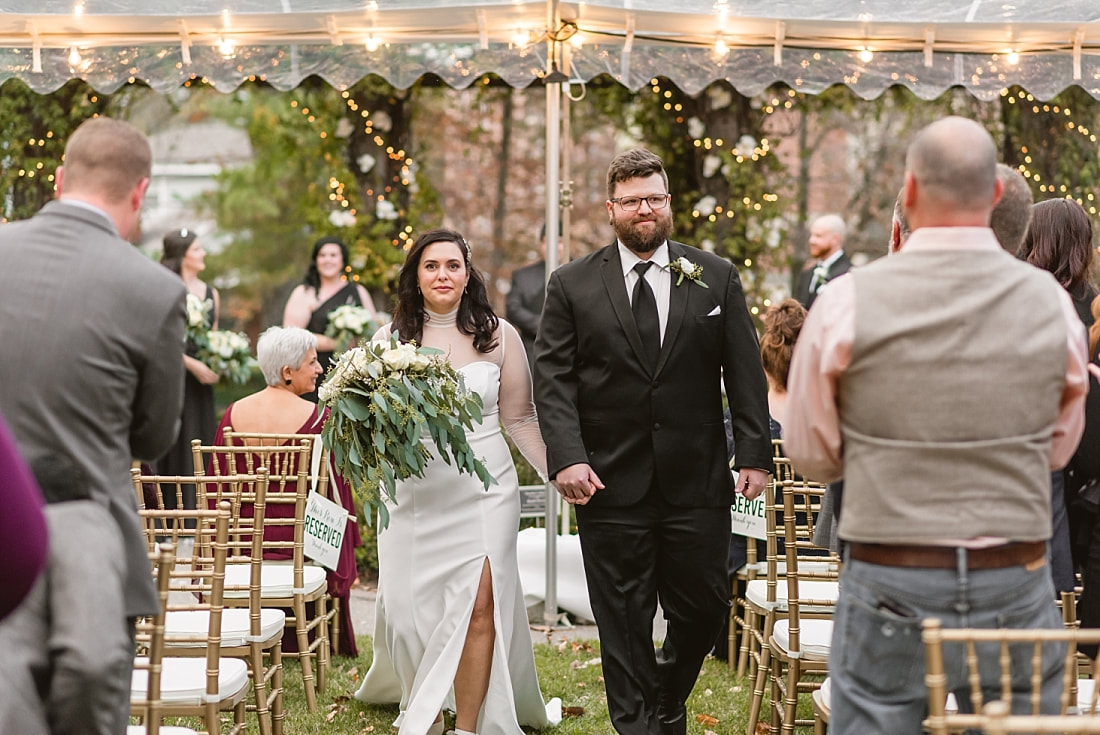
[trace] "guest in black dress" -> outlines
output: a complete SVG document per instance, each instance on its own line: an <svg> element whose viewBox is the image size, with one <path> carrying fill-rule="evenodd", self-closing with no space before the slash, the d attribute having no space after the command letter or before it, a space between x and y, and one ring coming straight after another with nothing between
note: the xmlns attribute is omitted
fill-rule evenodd
<svg viewBox="0 0 1100 735"><path fill-rule="evenodd" d="M317 336L317 355L324 374L328 371L336 345L334 340L324 334L327 326L330 313L340 306L355 305L365 307L374 317L375 311L370 295L364 287L348 279L347 274L350 270L348 247L336 237L323 237L313 245L310 265L302 283L292 291L284 310L283 325L305 328ZM315 390L301 396L317 403L317 394Z"/></svg>
<svg viewBox="0 0 1100 735"><path fill-rule="evenodd" d="M166 475L194 475L191 441L198 438L205 446L212 443L217 423L215 415L214 385L218 379L217 374L197 358L197 347L189 340L182 357L186 368L184 394L180 430L175 443L167 453L155 463L156 473ZM190 293L208 306L206 329L217 329L220 300L216 289L199 279L199 275L205 268L205 251L193 230L185 228L164 235L161 263L181 277ZM194 485L185 485L183 489L183 508L194 509L196 504ZM177 498L165 496L164 508L177 508Z"/></svg>

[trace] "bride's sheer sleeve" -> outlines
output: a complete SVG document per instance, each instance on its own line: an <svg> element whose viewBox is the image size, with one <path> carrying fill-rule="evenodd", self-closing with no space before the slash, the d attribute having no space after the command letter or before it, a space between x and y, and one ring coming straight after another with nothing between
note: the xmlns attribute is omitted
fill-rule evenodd
<svg viewBox="0 0 1100 735"><path fill-rule="evenodd" d="M532 381L525 350L518 332L510 323L500 320L500 334L502 357L499 407L500 419L507 433L545 482L546 476L546 448L540 432L533 398Z"/></svg>

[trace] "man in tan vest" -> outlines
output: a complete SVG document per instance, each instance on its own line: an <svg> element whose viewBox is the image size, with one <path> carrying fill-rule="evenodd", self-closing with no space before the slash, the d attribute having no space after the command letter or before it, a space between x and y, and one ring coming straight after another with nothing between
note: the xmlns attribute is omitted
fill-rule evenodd
<svg viewBox="0 0 1100 735"><path fill-rule="evenodd" d="M1052 277L1019 261L1001 248L989 227L990 214L1002 191L996 175L996 148L989 134L973 121L954 117L937 121L920 132L908 151L903 208L912 232L899 251L831 283L809 315L794 353L784 444L797 470L818 481L845 478L839 533L846 557L830 655L832 733L919 733L926 708L920 621L935 616L947 627L1060 627L1045 550L1051 534L1051 469L1064 466L1080 439L1087 382L1084 331L1067 295ZM959 651L947 649L948 685L964 708L970 700ZM1043 672L1043 711L1057 711L1061 689L1059 661Z"/></svg>

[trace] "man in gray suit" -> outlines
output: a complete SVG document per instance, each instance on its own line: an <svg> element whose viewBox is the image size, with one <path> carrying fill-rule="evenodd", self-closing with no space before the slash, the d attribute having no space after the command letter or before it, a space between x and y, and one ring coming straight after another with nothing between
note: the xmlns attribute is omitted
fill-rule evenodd
<svg viewBox="0 0 1100 735"><path fill-rule="evenodd" d="M47 570L22 606L0 625L0 733L124 733L128 716L134 617L154 613L158 605L129 471L133 458L158 458L176 437L182 398L185 315L183 283L172 273L141 255L126 241L136 230L151 170L151 151L146 137L126 122L97 117L82 124L67 142L64 165L57 170L58 201L49 203L32 219L0 226L0 342L5 348L0 365L0 408L29 464L39 470L63 466L70 485L55 500L92 500L100 513L51 513L51 556ZM105 527L117 540L112 546L59 553L68 539L102 532Z"/></svg>

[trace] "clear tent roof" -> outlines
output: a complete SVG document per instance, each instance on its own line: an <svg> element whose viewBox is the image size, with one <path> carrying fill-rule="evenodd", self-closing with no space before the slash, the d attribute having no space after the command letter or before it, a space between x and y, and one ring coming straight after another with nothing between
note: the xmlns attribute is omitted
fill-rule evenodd
<svg viewBox="0 0 1100 735"><path fill-rule="evenodd" d="M855 0L594 0L555 4L561 23L549 24L548 0L167 0L0 0L0 81L18 77L40 92L50 91L76 76L105 92L136 78L164 91L198 76L226 92L255 76L285 90L316 74L337 87L349 86L370 73L405 88L429 72L458 89L491 72L518 88L535 82L545 71L549 49L569 45L570 77L584 82L604 73L633 90L657 76L665 76L687 92L695 92L721 79L750 96L779 81L811 94L844 83L857 94L871 99L893 84L902 84L927 100L958 84L984 100L997 96L1006 85L1018 84L1044 99L1075 83L1100 98L1100 4L1093 0Z"/></svg>

